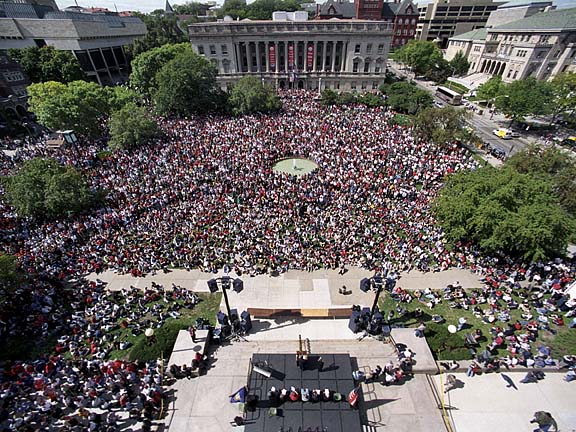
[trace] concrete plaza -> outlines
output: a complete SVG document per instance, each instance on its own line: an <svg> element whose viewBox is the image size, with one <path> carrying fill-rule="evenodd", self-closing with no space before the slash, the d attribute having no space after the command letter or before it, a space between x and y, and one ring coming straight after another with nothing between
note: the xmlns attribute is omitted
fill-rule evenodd
<svg viewBox="0 0 576 432"><path fill-rule="evenodd" d="M390 360L396 361L397 357L393 345L369 338L360 339L347 328L347 320L282 317L274 319L253 319L254 327L245 340L210 348L210 368L205 376L177 381L168 389L173 395L163 424L171 432L200 432L241 431L243 427L233 427L230 422L240 413L241 406L229 403L229 396L247 383L250 359L253 353L295 353L298 348L298 338L309 339L311 353L346 353L357 360L359 369L368 371L378 364L382 366ZM452 408L447 411L453 431L464 432L528 432L536 428L528 422L536 410L550 411L557 421L562 432L576 431L576 410L570 408L576 397L576 383L563 382L564 373L548 372L546 378L537 384L519 384L525 372L505 372L517 384L518 390L507 388L499 373L468 378L463 374L455 374L464 386L448 393L445 403ZM400 385L363 384L362 418L369 431L425 432L446 430L439 407L442 392L435 362L424 339L416 338L412 329L394 329L392 335L396 342L404 343L416 352L415 377ZM359 291L360 278L373 276L370 272L354 268L340 276L337 271L298 272L292 271L276 277L264 275L253 277L243 276L244 289L241 293L229 292L231 306L241 311L250 308L318 309L336 307L344 308L356 304L371 306L375 294ZM174 270L168 273L138 279L109 272L89 277L106 281L111 289L133 286L144 288L155 282L170 288L172 283L200 292L208 292L206 281L223 274L208 274L197 271ZM413 272L402 274L397 285L407 289L441 288L456 281L466 288L481 287L478 275L465 270L453 269L446 272L434 273ZM353 292L343 296L337 291L344 285Z"/></svg>

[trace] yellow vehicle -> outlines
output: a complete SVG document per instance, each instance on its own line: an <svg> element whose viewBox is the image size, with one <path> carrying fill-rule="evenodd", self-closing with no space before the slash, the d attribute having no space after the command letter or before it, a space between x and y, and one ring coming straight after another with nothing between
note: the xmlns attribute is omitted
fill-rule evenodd
<svg viewBox="0 0 576 432"><path fill-rule="evenodd" d="M501 129L496 129L492 131L492 133L502 139L511 139L517 137L519 137L519 134L514 131L510 129L500 128Z"/></svg>

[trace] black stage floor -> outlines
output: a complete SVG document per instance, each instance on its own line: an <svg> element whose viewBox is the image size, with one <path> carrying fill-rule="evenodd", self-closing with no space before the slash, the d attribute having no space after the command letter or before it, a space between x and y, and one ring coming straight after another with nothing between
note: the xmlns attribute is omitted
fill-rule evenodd
<svg viewBox="0 0 576 432"><path fill-rule="evenodd" d="M249 394L259 397L255 410L246 412L245 432L300 432L360 432L362 429L359 410L351 408L346 398L354 386L352 375L352 360L348 354L319 354L310 356L306 369L302 371L296 364L296 356L283 354L254 354L252 358L253 364L257 365L264 361L268 361L268 367L272 372L272 376L268 378L252 370L249 380ZM293 386L299 390L303 388L323 390L327 388L342 395L341 402L295 402L287 401L278 405L278 416L269 416L269 409L272 405L268 399L268 392L272 386L279 390ZM324 362L323 372L318 371L316 361L320 355Z"/></svg>

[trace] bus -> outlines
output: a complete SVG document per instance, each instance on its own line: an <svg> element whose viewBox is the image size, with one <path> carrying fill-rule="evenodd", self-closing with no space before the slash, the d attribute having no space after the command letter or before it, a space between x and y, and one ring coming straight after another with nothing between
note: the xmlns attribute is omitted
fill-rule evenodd
<svg viewBox="0 0 576 432"><path fill-rule="evenodd" d="M436 96L441 99L445 102L454 105L460 105L462 101L462 95L459 93L443 86L438 86L436 92Z"/></svg>

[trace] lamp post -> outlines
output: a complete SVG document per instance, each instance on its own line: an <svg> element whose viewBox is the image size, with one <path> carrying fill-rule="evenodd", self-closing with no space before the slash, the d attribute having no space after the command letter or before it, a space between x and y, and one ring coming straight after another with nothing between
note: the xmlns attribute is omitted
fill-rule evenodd
<svg viewBox="0 0 576 432"><path fill-rule="evenodd" d="M500 95L491 99L491 114L490 119L492 119L494 115L495 107L494 103L497 99L502 98L509 98L509 95Z"/></svg>

